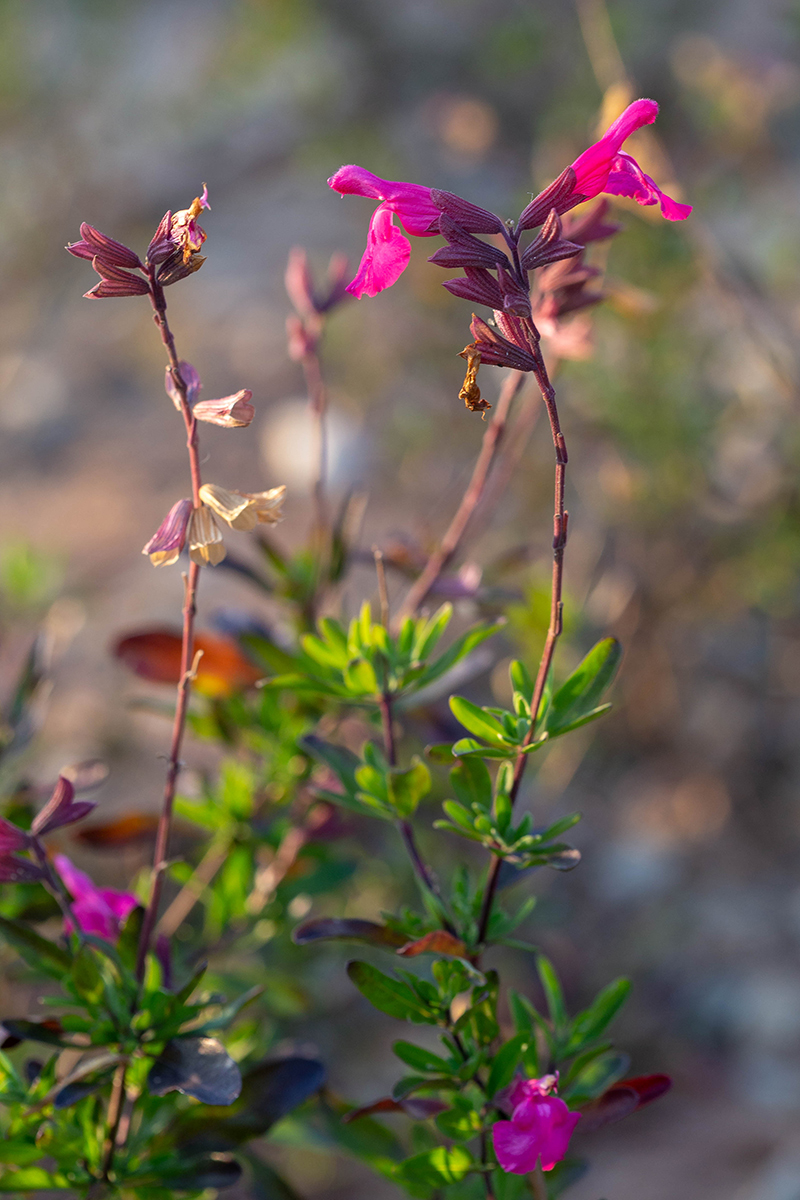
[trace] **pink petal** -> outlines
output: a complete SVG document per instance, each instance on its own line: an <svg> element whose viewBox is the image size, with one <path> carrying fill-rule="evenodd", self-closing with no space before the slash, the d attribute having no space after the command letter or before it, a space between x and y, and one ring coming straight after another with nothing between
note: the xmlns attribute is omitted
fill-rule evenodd
<svg viewBox="0 0 800 1200"><path fill-rule="evenodd" d="M329 186L343 194L355 194L379 199L388 208L397 214L407 232L415 236L434 236L438 231L438 221L442 213L431 199L431 189L407 182L383 180L363 168L353 165L342 166L328 181Z"/></svg>
<svg viewBox="0 0 800 1200"><path fill-rule="evenodd" d="M610 127L599 141L587 149L572 165L576 178L575 191L588 199L604 191L613 162L626 138L644 125L652 123L658 114L658 104L653 100L641 99L632 103Z"/></svg>
<svg viewBox="0 0 800 1200"><path fill-rule="evenodd" d="M494 1147L499 1164L504 1171L515 1174L526 1174L534 1170L539 1160L540 1148L537 1140L531 1138L528 1132L520 1129L513 1121L497 1121L492 1128Z"/></svg>
<svg viewBox="0 0 800 1200"><path fill-rule="evenodd" d="M692 210L692 206L679 203L663 193L651 177L644 172L634 158L623 153L616 156L604 191L610 194L631 197L644 207L660 203L662 213L667 220L685 220Z"/></svg>
<svg viewBox="0 0 800 1200"><path fill-rule="evenodd" d="M395 283L407 266L411 250L409 240L394 226L392 211L382 203L375 211L370 224L367 245L356 275L346 290L357 298L365 295L373 297Z"/></svg>
<svg viewBox="0 0 800 1200"><path fill-rule="evenodd" d="M121 924L139 903L137 897L131 894L110 889L99 889L99 894L116 920Z"/></svg>
<svg viewBox="0 0 800 1200"><path fill-rule="evenodd" d="M95 885L89 876L75 867L65 855L57 854L53 860L56 869L71 896L78 901L94 896L97 892Z"/></svg>

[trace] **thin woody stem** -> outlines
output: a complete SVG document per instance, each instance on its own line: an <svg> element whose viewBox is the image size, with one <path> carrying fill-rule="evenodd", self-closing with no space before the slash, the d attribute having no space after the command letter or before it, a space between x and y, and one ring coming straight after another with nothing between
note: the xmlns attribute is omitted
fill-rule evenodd
<svg viewBox="0 0 800 1200"><path fill-rule="evenodd" d="M398 620L415 613L424 601L441 573L453 558L484 493L488 476L504 434L512 401L522 386L524 373L512 370L505 378L496 406L494 415L484 434L479 454L469 483L458 508L439 546L430 556L422 572L407 593L398 615Z"/></svg>
<svg viewBox="0 0 800 1200"><path fill-rule="evenodd" d="M532 335L531 339L537 366L534 373L541 391L550 424L555 452L555 481L552 578L550 620L531 700L531 724L522 744L524 748L531 743L536 732L536 721L562 626L563 559L567 540L568 514L565 508L565 479L568 457L557 409L555 393L548 376L545 364L538 346L538 338ZM479 925L478 944L484 943L489 925L502 859L494 856L488 871ZM527 764L528 755L520 753L517 757L509 796L512 808L516 800Z"/></svg>
<svg viewBox="0 0 800 1200"><path fill-rule="evenodd" d="M185 584L180 672L162 809L157 830L153 863L153 888L142 926L137 955L136 974L139 981L143 979L146 959L157 918L163 885L163 879L168 863L168 853L176 786L181 767L181 756L191 684L193 679L194 629L197 590L200 576L200 565L191 561ZM196 422L188 402L187 386L181 375L174 339L167 320L164 292L151 273L151 299L155 319L168 355L170 372L179 398L186 431L192 487L193 506L199 509L201 481Z"/></svg>
<svg viewBox="0 0 800 1200"><path fill-rule="evenodd" d="M411 823L406 819L399 819L397 825L415 872L421 884L432 896L441 912L444 926L449 932L455 934L455 930L451 922L445 916L444 902L437 881L424 861L419 850ZM380 700L380 709L384 741L384 750L390 767L396 766L396 748L393 725L392 698L390 693L384 692Z"/></svg>
<svg viewBox="0 0 800 1200"><path fill-rule="evenodd" d="M302 366L305 378L311 412L314 423L317 457L316 473L313 485L313 494L315 513L315 523L314 532L320 554L324 551L328 524L326 487L328 468L327 391L323 379L319 357L316 351L308 349L302 358Z"/></svg>
<svg viewBox="0 0 800 1200"><path fill-rule="evenodd" d="M114 1074L109 1102L107 1117L107 1131L104 1147L103 1178L107 1180L112 1169L124 1103L127 1063L118 1063Z"/></svg>

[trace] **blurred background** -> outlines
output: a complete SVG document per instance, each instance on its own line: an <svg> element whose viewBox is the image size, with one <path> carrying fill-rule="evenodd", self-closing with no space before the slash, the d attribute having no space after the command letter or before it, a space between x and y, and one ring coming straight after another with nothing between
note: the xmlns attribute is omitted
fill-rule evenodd
<svg viewBox="0 0 800 1200"><path fill-rule="evenodd" d="M525 798L543 816L582 809L580 870L527 883L542 897L526 934L554 957L577 1003L619 973L633 976L635 997L616 1030L637 1072L669 1070L677 1084L667 1100L586 1142L595 1168L570 1195L586 1200L796 1200L800 1195L800 527L797 340L800 332L800 7L789 0L623 0L607 8L588 0L152 0L0 0L0 305L0 681L12 678L41 623L55 651L52 691L25 770L43 786L65 762L100 756L110 767L104 811L121 813L158 804L168 727L128 707L134 687L108 646L130 628L176 622L182 592L178 570L155 572L139 550L185 485L185 448L173 408L163 392L163 353L145 301L84 302L95 276L62 250L84 219L142 253L165 208L185 208L207 180L211 204L204 270L168 293L179 352L199 369L207 398L251 387L258 414L252 432L203 431L207 479L245 490L290 484L282 539L296 545L308 530L308 438L301 371L286 355L283 271L290 246L304 244L317 270L339 249L357 264L372 204L332 194L324 181L343 162L358 162L380 175L446 188L510 217L580 152L631 97L652 95L662 106L655 136L641 150L658 182L696 209L680 227L632 204L614 206L625 230L611 244L589 357L559 366L557 384L569 451L566 668L598 635L617 634L626 648L613 716L550 751ZM441 288L442 272L426 263L428 244L415 242L410 268L392 292L346 306L331 319L323 353L330 388L333 486L369 494L360 543L431 548L465 488L484 427L458 400L470 309ZM529 397L528 441L507 489L460 554L482 586L460 615L507 598L511 626L469 694L503 698L508 656L539 654L548 586L553 447ZM335 1085L358 1101L372 1099L389 1078L387 1023L368 1021L340 973L334 1008L319 1027ZM200 623L208 628L221 604L281 619L241 578L221 568L203 575ZM295 1179L310 1195L376 1195L370 1178L312 1158ZM348 911L368 917L387 901L377 871ZM346 610L375 585L364 569L343 592ZM93 873L111 881L120 864L98 854ZM500 374L488 368L480 380L493 400ZM521 955L509 966L524 988L529 968Z"/></svg>

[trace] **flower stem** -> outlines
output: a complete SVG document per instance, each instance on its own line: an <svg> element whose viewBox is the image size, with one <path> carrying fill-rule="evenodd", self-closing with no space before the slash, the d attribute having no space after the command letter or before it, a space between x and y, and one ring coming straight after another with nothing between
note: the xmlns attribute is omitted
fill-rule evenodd
<svg viewBox="0 0 800 1200"><path fill-rule="evenodd" d="M549 379L536 336L533 340L537 362L536 378L540 388L549 420L555 452L555 478L553 556L550 620L532 696L530 728L521 745L528 746L536 733L536 722L557 642L562 632L562 618L563 560L567 540L568 514L565 508L565 479L568 457L564 437L561 430L554 389ZM487 935L502 859L494 855L488 870L479 924L478 943L483 945ZM509 795L512 807L516 800L527 764L528 755L520 753L516 759L512 784Z"/></svg>
<svg viewBox="0 0 800 1200"><path fill-rule="evenodd" d="M483 436L481 447L473 472L458 509L441 541L440 545L430 556L422 572L407 593L398 615L398 620L415 613L424 601L441 573L453 558L472 518L483 496L488 476L505 431L511 404L521 388L524 378L523 372L511 371L506 375L495 410L494 415Z"/></svg>
<svg viewBox="0 0 800 1200"><path fill-rule="evenodd" d="M181 765L180 755L184 736L193 672L196 599L200 575L200 565L192 561L185 582L180 671L164 795L154 848L152 893L145 914L137 953L136 976L140 983L143 979L146 959L157 918L168 856L175 792ZM199 509L201 480L196 423L188 401L187 386L182 377L173 335L168 324L164 291L150 272L151 298L155 319L168 355L169 367L179 399L186 432L194 507Z"/></svg>

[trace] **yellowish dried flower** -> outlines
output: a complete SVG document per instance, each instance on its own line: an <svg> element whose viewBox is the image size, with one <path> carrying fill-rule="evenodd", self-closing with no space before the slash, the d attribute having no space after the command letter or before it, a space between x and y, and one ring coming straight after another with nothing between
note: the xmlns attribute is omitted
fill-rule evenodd
<svg viewBox="0 0 800 1200"><path fill-rule="evenodd" d="M257 518L251 498L239 492L229 490L215 484L204 484L200 489L200 498L214 513L229 524L231 528L247 532L252 531L256 526Z"/></svg>
<svg viewBox="0 0 800 1200"><path fill-rule="evenodd" d="M286 491L286 485L281 485L266 491L257 493L242 493L249 501L251 505L251 511L255 512L259 524L276 524L283 519L282 508Z"/></svg>
<svg viewBox="0 0 800 1200"><path fill-rule="evenodd" d="M204 506L193 510L189 525L188 538L190 558L196 563L203 565L217 565L224 559L226 553L221 532L210 509Z"/></svg>

